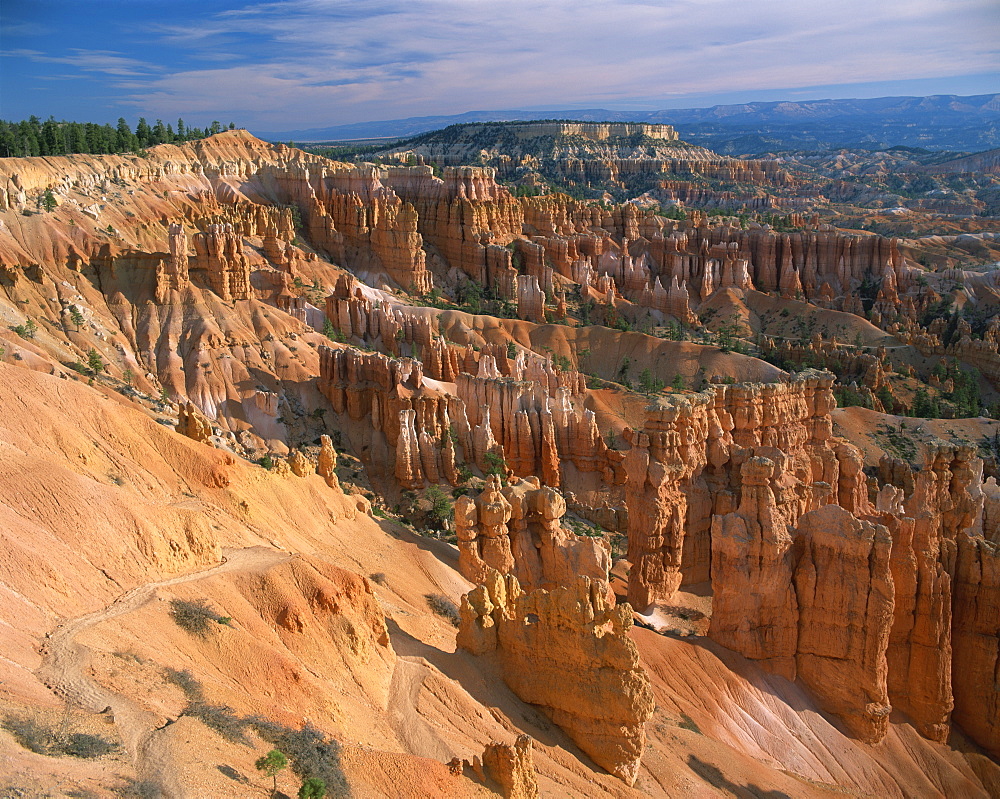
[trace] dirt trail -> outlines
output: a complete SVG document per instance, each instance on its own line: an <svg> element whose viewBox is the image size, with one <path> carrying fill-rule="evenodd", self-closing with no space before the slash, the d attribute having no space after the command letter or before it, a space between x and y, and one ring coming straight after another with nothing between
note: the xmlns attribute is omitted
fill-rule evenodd
<svg viewBox="0 0 1000 799"><path fill-rule="evenodd" d="M91 627L139 609L154 598L158 589L202 579L222 573L241 571L263 571L292 558L293 554L261 546L236 550L224 550L223 562L204 570L142 585L128 591L105 608L62 623L49 636L42 651L43 663L35 673L43 683L70 702L96 713L110 710L124 743L133 759L139 779L157 783L164 797L171 799L183 799L185 794L171 762L169 748L160 732L166 727L158 727L159 717L142 709L129 698L106 689L92 680L86 673L89 662L89 649L75 642L76 637Z"/></svg>

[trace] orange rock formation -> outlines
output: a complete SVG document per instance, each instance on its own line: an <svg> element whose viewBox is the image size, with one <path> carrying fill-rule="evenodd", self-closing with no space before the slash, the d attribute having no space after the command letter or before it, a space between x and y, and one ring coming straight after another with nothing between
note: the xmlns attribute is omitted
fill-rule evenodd
<svg viewBox="0 0 1000 799"><path fill-rule="evenodd" d="M598 764L631 785L635 780L645 741L644 724L653 713L653 700L648 679L638 663L638 654L627 633L632 624L630 606L609 604L606 583L580 576L567 586L523 592L516 578L489 571L482 584L462 599L459 645L474 654L496 653L505 680L519 697L542 708ZM564 680L565 674L574 674L574 681Z"/></svg>

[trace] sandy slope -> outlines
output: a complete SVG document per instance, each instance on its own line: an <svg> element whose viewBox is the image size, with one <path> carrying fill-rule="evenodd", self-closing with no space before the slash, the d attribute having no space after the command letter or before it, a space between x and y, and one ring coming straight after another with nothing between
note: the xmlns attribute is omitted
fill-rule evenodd
<svg viewBox="0 0 1000 799"><path fill-rule="evenodd" d="M882 455L900 458L916 452L918 464L922 445L938 440L950 441L977 447L985 437L993 437L1000 429L1000 421L984 417L964 419L924 419L879 413L860 407L838 408L833 412L834 434L851 440L864 454L867 465L877 465Z"/></svg>
<svg viewBox="0 0 1000 799"><path fill-rule="evenodd" d="M777 790L781 796L902 794L895 786L907 781L926 795L983 795L976 775L960 754L921 740L902 722L881 747L860 747L839 734L797 687L762 675L722 650L637 629L633 632L655 686L658 707L635 791L594 768L559 729L508 691L489 662L455 650L454 627L428 611L424 595L439 592L457 601L468 585L455 571L455 548L358 513L356 501L328 487L319 477L280 476L175 434L119 398L76 381L0 364L0 625L4 632L0 676L0 712L36 713L61 702L44 684L50 683L94 712L111 706L112 714L90 716L95 725L110 715L128 756L88 763L30 755L0 732L0 784L63 795L82 788L112 796L128 777L157 777L172 796L247 796L265 788L252 763L269 746L252 735L247 746L226 740L184 712L186 697L165 676L165 667L189 670L213 703L229 705L238 716L257 712L291 726L311 722L344 744L343 766L355 796L483 796L487 789L445 768L451 757L472 758L491 740L512 741L521 730L534 737L540 785L544 796L725 796ZM181 630L169 617L172 598L204 598L233 622L202 639ZM337 612L317 610L317 595L340 597ZM298 786L289 774L280 785L290 796ZM364 612L363 594L380 613ZM362 578L382 574L379 584Z"/></svg>

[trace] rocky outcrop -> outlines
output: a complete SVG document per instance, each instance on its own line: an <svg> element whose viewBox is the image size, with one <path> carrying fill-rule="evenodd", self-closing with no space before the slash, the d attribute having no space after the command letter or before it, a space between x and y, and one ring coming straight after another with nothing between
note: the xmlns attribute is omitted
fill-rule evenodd
<svg viewBox="0 0 1000 799"><path fill-rule="evenodd" d="M487 745L481 758L475 756L472 761L453 759L449 765L456 773L462 773L471 778L495 788L504 799L536 799L539 795L536 772L533 759L531 738L526 735L519 735L513 744L504 744L493 742Z"/></svg>
<svg viewBox="0 0 1000 799"><path fill-rule="evenodd" d="M514 744L490 743L484 751L482 762L486 775L500 785L502 795L507 799L537 799L538 789L532 753L532 745L530 737L526 735L519 735Z"/></svg>
<svg viewBox="0 0 1000 799"><path fill-rule="evenodd" d="M459 551L459 571L473 583L483 584L490 569L504 575L513 573L514 561L510 537L507 525L511 517L511 506L509 501L502 495L500 478L492 475L488 480L483 492L475 500L467 496L459 497L455 505L455 517Z"/></svg>
<svg viewBox="0 0 1000 799"><path fill-rule="evenodd" d="M298 450L294 450L288 457L287 461L290 469L293 474L299 477L305 477L316 472L315 466L303 453Z"/></svg>
<svg viewBox="0 0 1000 799"><path fill-rule="evenodd" d="M207 420L193 404L189 402L181 405L178 410L178 421L175 429L179 433L202 443L210 443L211 436L213 435L211 423Z"/></svg>
<svg viewBox="0 0 1000 799"><path fill-rule="evenodd" d="M952 706L952 583L949 550L954 551L929 524L920 523L904 513L901 498L895 501L897 513L882 513L876 518L890 530L892 538L890 565L894 588L894 616L887 653L888 691L893 707L907 713L925 737L942 742L947 741Z"/></svg>
<svg viewBox="0 0 1000 799"><path fill-rule="evenodd" d="M653 713L653 698L649 680L639 663L638 653L627 633L632 624L630 606L615 606L605 583L580 576L572 584L549 591L541 588L524 594L516 578L490 571L483 584L462 598L459 646L476 655L494 654L499 663L504 680L523 701L538 705L596 763L631 785L635 780L645 741L645 723Z"/></svg>
<svg viewBox="0 0 1000 799"><path fill-rule="evenodd" d="M599 542L572 534L561 526L560 520L566 511L566 502L557 490L542 486L538 478L530 477L504 487L499 477L495 475L489 478L483 491L476 499L464 495L455 502L455 514L459 553L459 570L471 582L482 584L490 571L495 570L502 575L513 574L525 590L565 586L578 576L586 576L596 580L606 580L611 566L609 553Z"/></svg>
<svg viewBox="0 0 1000 799"><path fill-rule="evenodd" d="M799 616L796 662L798 677L812 690L822 708L838 716L852 735L869 742L878 742L886 735L890 707L887 689L886 653L893 619L893 584L888 561L892 542L885 527L858 520L838 505L828 505L802 517L796 534L802 538L802 553L794 577Z"/></svg>
<svg viewBox="0 0 1000 799"><path fill-rule="evenodd" d="M953 606L957 610L960 594L955 580L957 548L984 529L983 494L979 489L982 465L971 449L941 444L925 448L923 467L914 472L906 462L883 457L879 465L880 492L874 518L889 528L893 541L890 564L895 588L894 618L887 655L889 696L894 707L908 714L926 737L940 741L947 740L953 701Z"/></svg>
<svg viewBox="0 0 1000 799"><path fill-rule="evenodd" d="M688 506L688 488L695 473L705 465L709 396L699 396L687 401L648 413L644 431L625 430L625 438L630 447L624 459L629 526L628 558L632 566L629 578L629 601L642 611L656 601L670 598L681 584L681 566Z"/></svg>
<svg viewBox="0 0 1000 799"><path fill-rule="evenodd" d="M577 137L592 141L599 141L622 137L642 137L665 141L677 141L679 136L671 125L633 123L539 122L523 122L519 123L505 123L502 129L521 139L531 139L541 137ZM488 124L481 123L464 126L463 134L472 138L488 129Z"/></svg>
<svg viewBox="0 0 1000 799"><path fill-rule="evenodd" d="M171 292L183 290L189 286L189 262L187 238L182 225L176 224L170 224L168 231L168 239L169 257L162 262L157 271L155 293L157 302L161 303L166 302Z"/></svg>
<svg viewBox="0 0 1000 799"><path fill-rule="evenodd" d="M449 347L438 340L422 350L435 375L454 378L451 385L424 378L422 362L409 358L394 359L378 353L363 353L354 349L321 348L319 388L336 410L356 421L367 420L375 431L383 433L389 446L394 447L395 474L400 484L412 489L443 478L456 484L456 465L472 463L485 472L498 462L518 476L539 476L547 485L558 486L561 460L571 461L580 471L613 471L605 442L597 430L595 413L582 407L585 384L583 376L574 371L557 371L550 361L534 355L507 358L503 347L480 350ZM476 369L476 376L460 370Z"/></svg>
<svg viewBox="0 0 1000 799"><path fill-rule="evenodd" d="M374 214L375 222L370 234L372 251L379 259L388 276L401 286L414 293L425 294L431 290L433 283L430 272L426 269L422 238L417 229L418 221L417 212L410 203L386 203L376 207L380 212Z"/></svg>
<svg viewBox="0 0 1000 799"><path fill-rule="evenodd" d="M447 169L451 165L475 163L494 168L504 180L527 179L541 175L553 182L626 187L639 192L660 185L664 174L703 182L702 177L743 184L786 185L790 182L787 174L773 161L726 158L699 147L677 143L676 132L669 126L628 123L530 122L504 122L452 126L444 136L426 135L420 143L405 145L389 155L400 160L412 159Z"/></svg>
<svg viewBox="0 0 1000 799"><path fill-rule="evenodd" d="M401 430L407 423L400 413L420 405L423 429L434 429L440 437L442 421L447 418L446 401L436 392L424 390L423 376L420 362L409 358L395 359L376 353L365 353L352 348L335 349L321 348L319 390L330 400L335 412L345 414L354 421L368 420L373 430L384 433L390 445L395 446Z"/></svg>
<svg viewBox="0 0 1000 799"><path fill-rule="evenodd" d="M697 394L659 398L647 408L643 429L627 429L624 434L630 446L624 458L626 504L629 518L629 602L644 609L654 602L669 599L685 578L686 568L695 582L707 579L712 515L733 512L739 492L741 463L758 454L777 465L771 482L777 514L792 528L803 514L830 500L832 488L858 506L856 512L867 513L866 481L852 446L832 441L833 376L808 370L787 383L715 385Z"/></svg>
<svg viewBox="0 0 1000 799"><path fill-rule="evenodd" d="M402 305L391 306L384 302L370 299L366 294L366 287L350 275L343 275L338 278L334 291L326 300L326 314L333 327L342 333L346 340L357 338L380 346L391 354L400 355L400 343L404 342L424 348L431 345L434 332L434 326L431 318L413 311Z"/></svg>
<svg viewBox="0 0 1000 799"><path fill-rule="evenodd" d="M802 679L824 709L840 717L851 734L865 741L878 742L886 734L889 711L887 652L893 623L894 591L889 555L892 544L887 528L861 520L834 503L803 515L792 532L778 509L771 485L777 470L773 462L758 456L744 462L742 469L742 499L738 511L714 518L712 532L713 564L713 613L709 632L713 639L789 679Z"/></svg>
<svg viewBox="0 0 1000 799"><path fill-rule="evenodd" d="M521 234L523 215L520 204L507 190L496 183L494 170L477 167L446 167L441 179L434 176L430 167L390 168L385 175L385 184L416 209L418 228L424 239L435 246L449 266L458 269L471 279L490 287L496 285L494 276L504 265L489 263L488 245L496 242L503 243Z"/></svg>
<svg viewBox="0 0 1000 799"><path fill-rule="evenodd" d="M777 469L775 463L763 457L757 456L746 461L741 468L742 494L739 509L732 513L712 518L712 574L713 604L709 635L716 641L788 679L795 679L798 638L799 611L793 580L796 561L792 535L785 520L778 511L772 485Z"/></svg>
<svg viewBox="0 0 1000 799"><path fill-rule="evenodd" d="M250 282L250 263L245 253L239 236L231 225L212 224L203 232L195 235L193 241L196 253L191 269L202 270L210 288L224 300L245 300L253 297Z"/></svg>
<svg viewBox="0 0 1000 799"><path fill-rule="evenodd" d="M518 318L538 323L545 323L544 312L545 296L535 276L527 275L519 275L517 278L516 299Z"/></svg>
<svg viewBox="0 0 1000 799"><path fill-rule="evenodd" d="M333 446L330 436L322 435L320 439L321 444L317 462L316 471L327 483L331 488L339 488L339 481L336 474L337 458L337 453Z"/></svg>
<svg viewBox="0 0 1000 799"><path fill-rule="evenodd" d="M1000 664L1000 546L981 536L964 536L959 539L954 582L954 609L952 647L953 661L954 719L972 738L995 756L1000 756L1000 689L996 677Z"/></svg>

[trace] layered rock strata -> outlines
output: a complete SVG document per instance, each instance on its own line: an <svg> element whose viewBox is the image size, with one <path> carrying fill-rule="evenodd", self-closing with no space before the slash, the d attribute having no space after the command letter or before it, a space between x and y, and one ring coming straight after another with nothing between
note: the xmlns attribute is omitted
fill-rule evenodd
<svg viewBox="0 0 1000 799"><path fill-rule="evenodd" d="M713 516L711 530L713 607L709 633L713 639L789 679L795 679L799 612L793 581L796 560L791 532L778 511L772 484L776 470L776 464L760 455L746 461L741 468L742 494L739 508L732 513Z"/></svg>
<svg viewBox="0 0 1000 799"><path fill-rule="evenodd" d="M1000 756L1000 691L996 677L1000 664L1000 549L997 543L978 536L960 538L959 542L954 582L954 616L952 624L953 682L954 692L954 719L972 738L995 756Z"/></svg>
<svg viewBox="0 0 1000 799"><path fill-rule="evenodd" d="M836 503L805 514L793 525L780 513L775 486L776 465L757 455L741 465L741 501L736 511L713 517L712 541L713 614L709 631L712 638L790 679L797 677L810 687L822 707L840 716L853 736L876 741L884 734L889 705L907 714L925 737L942 742L948 739L951 717L986 748L996 751L1000 717L994 692L983 693L984 677L996 667L1000 627L991 619L999 590L992 579L1000 492L993 481L982 482L982 465L971 448L937 443L925 448L923 468L913 473L908 463L882 458L874 504L861 501L858 485L839 492ZM843 473L855 470L837 444L835 451Z"/></svg>
<svg viewBox="0 0 1000 799"><path fill-rule="evenodd" d="M839 717L851 734L867 742L878 742L887 734L890 707L886 683L887 673L886 653L893 617L894 590L888 562L892 541L885 527L858 520L838 505L828 505L802 517L796 534L802 539L802 554L793 577L799 613L796 665L799 678L809 687L823 708Z"/></svg>
<svg viewBox="0 0 1000 799"><path fill-rule="evenodd" d="M786 524L794 526L801 515L832 499L841 499L854 512L867 513L866 483L855 448L832 438L833 375L807 370L786 383L715 385L698 394L660 399L648 408L643 428L625 430L630 447L624 458L626 500L629 514L629 599L636 607L645 608L655 601L668 599L686 578L695 582L707 579L711 555L710 532L712 515L730 513L738 504L741 464L757 454L777 464L772 483L777 513Z"/></svg>
<svg viewBox="0 0 1000 799"><path fill-rule="evenodd" d="M183 403L178 410L178 421L175 429L179 433L202 443L209 443L213 433L211 424L198 410L193 403Z"/></svg>
<svg viewBox="0 0 1000 799"><path fill-rule="evenodd" d="M585 383L579 373L556 371L549 362L536 358L504 359L509 378L500 371L493 356L480 352L472 362L478 364L478 375L459 372L451 384L426 379L421 362L410 358L396 359L352 349L321 348L319 390L329 399L335 411L357 421L366 420L395 450L396 476L402 486L412 489L442 479L457 485L456 464L470 463L485 471L491 468L491 458L518 476L538 475L548 485L559 485L561 460L572 461L582 472L610 469L606 444L597 429L595 413L580 406ZM444 370L445 352L437 361L431 359L435 369Z"/></svg>

